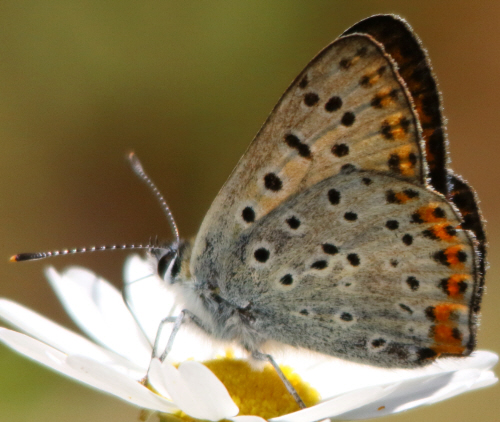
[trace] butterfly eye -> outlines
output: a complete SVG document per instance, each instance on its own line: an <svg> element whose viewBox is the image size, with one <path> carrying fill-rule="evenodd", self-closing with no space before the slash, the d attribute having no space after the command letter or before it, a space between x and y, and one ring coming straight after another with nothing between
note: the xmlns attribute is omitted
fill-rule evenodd
<svg viewBox="0 0 500 422"><path fill-rule="evenodd" d="M157 271L159 276L164 280L165 280L170 268L171 269L170 274L174 271L171 267L175 266L176 262L177 255L177 251L169 249L158 261Z"/></svg>

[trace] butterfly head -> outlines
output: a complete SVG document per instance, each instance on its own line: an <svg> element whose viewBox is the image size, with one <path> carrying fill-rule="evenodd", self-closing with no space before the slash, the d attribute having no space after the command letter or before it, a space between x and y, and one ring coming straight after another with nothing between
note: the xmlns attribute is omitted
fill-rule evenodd
<svg viewBox="0 0 500 422"><path fill-rule="evenodd" d="M155 266L158 276L169 284L173 284L180 281L183 278L189 274L185 272L190 270L188 270L190 251L191 250L189 242L182 241L163 246L155 246L150 249L149 252Z"/></svg>

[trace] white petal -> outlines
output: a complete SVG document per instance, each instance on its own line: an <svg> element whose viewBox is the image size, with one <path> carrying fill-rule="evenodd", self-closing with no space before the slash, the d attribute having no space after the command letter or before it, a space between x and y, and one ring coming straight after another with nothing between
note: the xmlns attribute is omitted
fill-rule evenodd
<svg viewBox="0 0 500 422"><path fill-rule="evenodd" d="M169 363L163 362L162 364L158 358L151 359L151 361L148 373L148 381L152 388L160 395L169 399L172 398L167 390L164 382L165 378L164 371L161 366L169 365Z"/></svg>
<svg viewBox="0 0 500 422"><path fill-rule="evenodd" d="M431 367L441 371L453 371L465 369L490 369L498 363L499 357L495 353L482 350L477 350L468 357L464 358L445 358L436 360Z"/></svg>
<svg viewBox="0 0 500 422"><path fill-rule="evenodd" d="M102 383L105 388L96 387L125 400L140 407L163 412L172 412L178 410L178 406L154 393L150 390L140 383L113 370L99 363L83 357L75 356L69 356L67 359L68 365L79 373L84 374L97 384Z"/></svg>
<svg viewBox="0 0 500 422"><path fill-rule="evenodd" d="M417 402L414 407L419 405L418 402L435 393L445 386L453 378L451 373L446 374L437 375L410 380L399 383L397 389L390 395L380 400L375 401L365 406L361 406L353 411L341 414L338 419L353 420L371 418L395 413L397 408L401 406L401 410L404 410L403 406L411 402Z"/></svg>
<svg viewBox="0 0 500 422"><path fill-rule="evenodd" d="M166 412L170 412L176 409L170 402L154 394L140 383L101 364L82 357L69 357L65 354L39 341L18 332L0 328L0 341L20 353L62 374L102 391L116 396L140 407Z"/></svg>
<svg viewBox="0 0 500 422"><path fill-rule="evenodd" d="M284 356L279 362L291 366L301 377L306 382L315 388L324 400L351 391L366 387L396 382L401 380L403 376L399 369L391 369L379 368L367 365L359 364L320 354L303 351L294 351L289 349ZM405 371L408 375L412 372Z"/></svg>
<svg viewBox="0 0 500 422"><path fill-rule="evenodd" d="M467 369L462 371L450 372L445 372L441 374L422 377L401 382L398 388L390 395L382 399L339 416L341 419L352 420L363 419L377 417L399 412L423 405L435 403L470 390L473 386L481 377L482 371L473 369Z"/></svg>
<svg viewBox="0 0 500 422"><path fill-rule="evenodd" d="M244 416L237 416L229 419L235 422L266 422L266 420L262 418L257 416L246 415Z"/></svg>
<svg viewBox="0 0 500 422"><path fill-rule="evenodd" d="M145 370L133 363L120 356L93 343L78 334L74 333L38 314L14 302L4 299L0 299L0 317L18 329L39 340L66 354L76 354L86 356L109 366L115 367L115 369L127 374L132 377L139 379L144 376Z"/></svg>
<svg viewBox="0 0 500 422"><path fill-rule="evenodd" d="M24 355L57 371L67 374L65 360L67 355L39 341L20 333L0 327L0 341L17 352Z"/></svg>
<svg viewBox="0 0 500 422"><path fill-rule="evenodd" d="M474 385L472 385L471 390L488 387L493 385L498 382L498 378L496 376L493 372L494 371L482 371L481 375Z"/></svg>
<svg viewBox="0 0 500 422"><path fill-rule="evenodd" d="M421 368L409 369L386 369L348 362L326 356L308 353L293 353L285 360L285 364L290 364L303 379L315 388L324 399L361 388L404 381L422 377L440 374L447 372L470 368L481 369L488 369L495 365L499 357L492 352L478 351L466 358L445 358L436 360L433 364Z"/></svg>
<svg viewBox="0 0 500 422"><path fill-rule="evenodd" d="M359 389L400 381L402 377L399 370L380 368L348 362L338 359L325 356L321 356L316 360L316 364L312 365L306 370L302 371L292 364L292 366L301 377L306 382L315 388L323 399L327 399L351 391L355 391ZM315 356L310 360L314 360Z"/></svg>
<svg viewBox="0 0 500 422"><path fill-rule="evenodd" d="M106 281L98 277L93 273L82 268L72 267L60 275L52 268L47 269L46 274L52 286L62 303L66 311L85 333L99 343L134 362L142 367L147 368L151 353L151 347L132 316L126 307L119 291Z"/></svg>
<svg viewBox="0 0 500 422"><path fill-rule="evenodd" d="M479 378L481 372L474 370L465 370L449 374L445 377L443 376L433 380L433 384L437 384L437 386L431 386L428 382L425 389L425 382L423 382L418 390L405 388L401 388L400 400L394 400L395 405L390 406L394 408L394 413L420 406L426 404L431 404L464 392L469 390L470 386ZM440 378L445 378L445 385L439 386L443 383ZM397 401L402 402L402 404L397 405ZM418 395L422 395L422 398L418 399ZM403 396L406 389L406 397Z"/></svg>
<svg viewBox="0 0 500 422"><path fill-rule="evenodd" d="M397 369L384 369L342 361L337 359L311 354L294 353L285 362L292 365L305 381L309 382L325 398L333 396L342 401L347 390L354 393L363 387L367 392L371 388L390 386L398 387L390 394L364 405L360 403L349 411L329 415L341 419L361 419L377 417L397 412L424 404L428 404L448 398L466 391L490 385L498 381L490 369L498 362L498 356L493 353L484 351L476 351L468 358L453 358L439 359L432 364L423 368L409 370ZM332 399L326 399L323 403L330 403Z"/></svg>
<svg viewBox="0 0 500 422"><path fill-rule="evenodd" d="M224 386L211 371L199 362L191 361L182 362L178 369L166 362L160 363L158 359L154 359L150 369L149 380L152 386L160 392L166 391L180 409L187 414L195 418L215 421L235 416L239 410Z"/></svg>
<svg viewBox="0 0 500 422"><path fill-rule="evenodd" d="M343 414L357 408L384 398L393 393L397 386L392 385L384 387L380 386L375 387L371 387L350 392L335 398L327 400L316 405L290 414L270 419L270 422L307 422L319 420Z"/></svg>
<svg viewBox="0 0 500 422"><path fill-rule="evenodd" d="M128 256L125 262L123 275L125 284L133 283L137 280L143 279L155 274L155 270L152 265L150 261L136 254Z"/></svg>
<svg viewBox="0 0 500 422"><path fill-rule="evenodd" d="M483 371L472 369L458 371L453 373L452 378L448 384L431 396L425 399L422 403L418 403L418 405L423 404L432 404L449 398L462 393L472 390L479 380L481 380ZM412 405L413 403L399 407L397 411L405 410L416 406Z"/></svg>
<svg viewBox="0 0 500 422"><path fill-rule="evenodd" d="M154 343L160 322L166 317L170 315L175 305L175 296L169 292L164 281L159 278L156 274L148 261L141 258L137 255L133 255L127 259L124 269L124 296L137 321L141 326L151 343Z"/></svg>

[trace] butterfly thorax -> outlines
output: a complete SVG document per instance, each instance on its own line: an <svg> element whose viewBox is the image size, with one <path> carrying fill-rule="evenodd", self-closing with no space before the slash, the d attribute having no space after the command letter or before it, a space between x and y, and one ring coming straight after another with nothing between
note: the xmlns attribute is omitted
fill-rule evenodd
<svg viewBox="0 0 500 422"><path fill-rule="evenodd" d="M175 293L179 304L197 318L193 322L205 332L219 340L236 341L249 351L257 351L259 347L265 340L253 326L256 319L251 302L247 301L243 304L233 303L221 289L217 279L202 279L193 274L190 267L190 262L193 242L188 240L164 249L159 249L152 251L152 258L157 261L158 275L168 283L168 287Z"/></svg>

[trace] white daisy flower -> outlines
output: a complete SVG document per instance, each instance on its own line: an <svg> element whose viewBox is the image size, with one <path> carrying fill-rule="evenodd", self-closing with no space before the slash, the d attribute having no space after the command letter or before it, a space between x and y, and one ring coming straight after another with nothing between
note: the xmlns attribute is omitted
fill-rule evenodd
<svg viewBox="0 0 500 422"><path fill-rule="evenodd" d="M224 349L213 345L184 326L176 338L173 350L164 362L151 358L152 348L160 321L166 316L177 312L173 297L145 260L133 255L126 263L124 294L128 302L127 306L118 290L88 270L73 267L60 274L52 268L47 269L47 277L66 310L90 340L65 328L22 306L6 299L0 299L0 317L25 334L0 327L0 341L20 353L60 373L145 409L158 412L209 420L231 419L240 422L274 421L307 422L328 418L352 420L382 416L437 402L464 392L494 384L498 380L491 370L499 356L487 351L477 351L467 358L438 360L427 367L412 370L384 369L349 363L318 354L295 351L287 348L275 357L289 379L309 407L300 411L272 368L255 369L243 359L228 356ZM164 347L167 331L159 344ZM172 362L182 362L177 367Z"/></svg>

